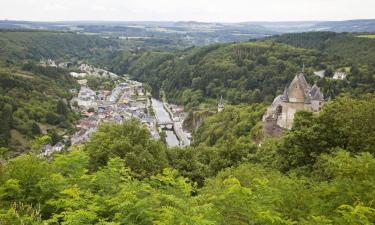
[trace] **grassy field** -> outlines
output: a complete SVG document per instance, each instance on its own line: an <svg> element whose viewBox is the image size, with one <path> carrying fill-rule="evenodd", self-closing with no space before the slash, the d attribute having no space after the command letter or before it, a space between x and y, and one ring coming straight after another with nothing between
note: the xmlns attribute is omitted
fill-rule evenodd
<svg viewBox="0 0 375 225"><path fill-rule="evenodd" d="M30 143L24 135L23 135L18 131L14 129L12 129L11 132L11 146L15 147L16 148L22 152L23 151L25 151L30 148Z"/></svg>
<svg viewBox="0 0 375 225"><path fill-rule="evenodd" d="M375 39L375 34L370 34L368 35L360 35L356 37L364 38Z"/></svg>

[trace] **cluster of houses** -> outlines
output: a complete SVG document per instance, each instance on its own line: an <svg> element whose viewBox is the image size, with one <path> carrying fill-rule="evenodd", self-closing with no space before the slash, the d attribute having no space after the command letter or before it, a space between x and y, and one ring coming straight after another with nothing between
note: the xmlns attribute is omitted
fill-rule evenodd
<svg viewBox="0 0 375 225"><path fill-rule="evenodd" d="M337 80L342 80L346 79L346 78L348 74L349 73L341 71L338 71L334 72L332 79ZM314 75L319 77L324 79L326 71L324 70L320 70L322 71L316 71L315 70Z"/></svg>
<svg viewBox="0 0 375 225"><path fill-rule="evenodd" d="M109 122L120 124L129 119L136 118L149 129L153 137L156 139L160 138L155 117L150 115L148 109L150 103L142 84L134 81L130 81L119 83L111 92L104 90L100 90L97 92L92 91L83 80L79 80L81 87L77 97L71 100L77 102L72 104L78 106L77 110L79 110L84 117L77 126L77 131L71 138L71 144L81 144L88 140L93 132L97 129L99 124Z"/></svg>
<svg viewBox="0 0 375 225"><path fill-rule="evenodd" d="M119 76L115 74L106 70L98 68L95 67L87 64L82 64L77 68L81 71L79 72L72 72L69 74L73 77L78 78L83 78L87 76L92 76L96 77L109 78L117 79L118 77Z"/></svg>
<svg viewBox="0 0 375 225"><path fill-rule="evenodd" d="M57 62L51 59L46 59L48 60L40 60L40 65L46 67L67 68L71 66L71 63L69 62Z"/></svg>
<svg viewBox="0 0 375 225"><path fill-rule="evenodd" d="M50 59L46 59L48 60L40 60L39 64L42 66L46 67L67 68L74 68L78 70L80 72L70 72L70 76L77 78L83 78L87 76L101 77L106 78L110 78L117 79L120 77L119 76L115 74L104 69L97 68L91 65L86 64L82 63L80 64L76 62L77 63L67 62L58 62L54 60Z"/></svg>
<svg viewBox="0 0 375 225"><path fill-rule="evenodd" d="M127 120L135 118L139 120L143 125L149 129L151 136L155 139L160 139L160 127L157 121L149 94L145 90L142 83L127 79L122 79L117 75L103 69L96 68L90 65L83 64L78 67L79 73L71 71L70 75L77 78L77 82L80 86L79 90L75 89L68 90L75 96L70 102L70 104L74 110L80 113L83 117L76 126L76 132L72 135L64 135L64 142L60 142L54 146L48 145L43 146L42 152L41 156L49 156L56 152L62 151L66 146L62 143L81 144L86 142L101 123L115 123L120 124ZM183 108L175 105L166 105L167 108L178 131L179 137L183 137L183 143L189 146L191 134L184 132L182 126L186 113L184 113ZM88 81L85 78L86 76L105 77L113 79L116 83L116 87L112 91L104 90L93 91L88 85ZM40 65L48 67L73 68L77 68L76 63L58 63L53 60L49 59L40 61Z"/></svg>
<svg viewBox="0 0 375 225"><path fill-rule="evenodd" d="M45 157L47 157L53 154L53 153L60 152L65 148L65 145L61 142L57 143L56 145L52 146L51 144L47 144L42 147L42 153L41 155Z"/></svg>

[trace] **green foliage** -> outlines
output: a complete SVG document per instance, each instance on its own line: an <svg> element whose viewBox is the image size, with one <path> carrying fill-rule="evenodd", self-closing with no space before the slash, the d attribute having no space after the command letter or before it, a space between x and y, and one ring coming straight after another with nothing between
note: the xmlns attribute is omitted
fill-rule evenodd
<svg viewBox="0 0 375 225"><path fill-rule="evenodd" d="M126 121L121 125L111 124L105 124L100 127L97 132L93 134L89 142L85 143L85 149L88 153L90 157L90 166L92 170L96 170L100 167L106 165L110 158L116 156L124 159L126 165L140 178L146 177L160 172L167 164L165 156L165 145L161 142L152 140L148 130L144 127L140 127L139 121L134 120Z"/></svg>
<svg viewBox="0 0 375 225"><path fill-rule="evenodd" d="M33 151L36 152L38 152L44 144L50 143L51 141L51 137L47 135L41 135L43 136L38 136L34 138L31 142L31 146Z"/></svg>
<svg viewBox="0 0 375 225"><path fill-rule="evenodd" d="M27 224L218 224L371 224L375 222L375 191L375 157L369 153L361 153L352 155L348 152L337 148L331 153L320 154L306 177L291 174L285 174L275 169L261 165L263 163L249 163L249 159L243 161L231 158L235 150L240 151L246 146L232 144L236 137L231 138L222 150L217 149L220 141L209 148L204 142L197 147L168 149L166 153L153 156L160 161L167 159L177 170L168 168L166 162L162 165L150 160L144 152L135 152L137 146L145 151L162 150L156 146L150 147L151 143L165 145L151 140L146 130L137 122L131 121L121 125L109 125L102 126L92 140L81 148L75 147L69 152L55 156L52 160L47 161L31 155L24 155L10 160L0 167L0 220L6 224L18 224L22 221ZM93 156L108 148L112 151L105 152L106 160L92 171ZM206 161L216 158L225 165L217 175L207 172L216 167ZM185 176L207 180L200 189L187 178L180 176L179 170ZM309 126L310 115L304 115L307 119L300 118L295 129ZM138 158L127 158L127 153L137 153ZM238 130L235 125L228 125L229 132ZM238 139L249 136L240 132ZM235 164L225 164L227 160L234 160ZM150 162L154 164L153 170L148 170ZM238 112L249 113L245 107ZM94 152L95 145L100 151Z"/></svg>
<svg viewBox="0 0 375 225"><path fill-rule="evenodd" d="M6 103L1 107L0 105L0 125L1 123L0 130L0 147L3 147L8 146L10 137L11 137L10 132L12 125L12 115L13 113L12 106Z"/></svg>
<svg viewBox="0 0 375 225"><path fill-rule="evenodd" d="M16 61L25 59L30 60L30 59L39 60L43 58L50 58L54 59L61 58L65 58L70 60L70 57L76 57L83 58L99 54L98 48L107 48L111 46L118 46L115 42L94 36L77 34L65 32L39 31L14 30L2 30L0 33L0 59L4 60L7 59L12 61Z"/></svg>
<svg viewBox="0 0 375 225"><path fill-rule="evenodd" d="M41 130L39 126L36 122L33 122L31 127L31 131L32 135L37 136L35 135L39 135L41 134Z"/></svg>
<svg viewBox="0 0 375 225"><path fill-rule="evenodd" d="M66 116L67 115L69 111L67 105L61 100L59 100L57 104L56 111L59 114L63 116Z"/></svg>
<svg viewBox="0 0 375 225"><path fill-rule="evenodd" d="M40 208L40 214L44 222L51 224L149 224L215 224L210 204L200 202L200 198L192 197L191 193L194 188L187 179L179 176L176 170L166 169L160 174L141 181L135 179L131 176L131 172L124 165L124 160L117 158L110 159L107 165L92 173L88 173L89 158L86 152L76 149L70 153L59 156L50 163L38 161L29 157L12 160L5 168L5 176L1 181L0 197L4 209L9 208L9 210L0 210L0 218L19 222L20 218L11 215L12 206L11 202L16 201L26 202L24 199L34 202L33 206ZM29 170L21 175L19 171L15 172L15 166L19 164L24 163ZM25 193L31 186L39 189L32 192ZM41 165L46 169L44 174L39 169ZM31 196L38 197L37 205L34 200ZM33 216L31 212L25 215ZM37 225L39 220L34 220ZM31 185L31 181L36 183Z"/></svg>
<svg viewBox="0 0 375 225"><path fill-rule="evenodd" d="M323 110L319 115L315 115L305 112L301 112L296 114L294 125L292 130L286 134L282 141L282 146L277 150L285 170L292 168L308 166L312 166L320 154L329 152L333 149L337 147L345 149L352 153L367 152L374 154L375 137L375 103L373 95L369 95L357 100L346 96L338 98L334 101L328 103L324 106Z"/></svg>
<svg viewBox="0 0 375 225"><path fill-rule="evenodd" d="M226 140L230 137L233 136L237 138L244 137L248 137L252 128L259 122L262 116L265 112L265 105L261 104L256 104L248 106L243 105L237 106L225 106L225 110L223 112L215 114L216 115L206 118L195 134L194 139L195 145L204 143L209 146L215 145Z"/></svg>
<svg viewBox="0 0 375 225"><path fill-rule="evenodd" d="M89 76L84 79L87 79L87 85L93 90L97 90L102 89L111 91L115 86L115 83L113 79L109 78L95 77Z"/></svg>
<svg viewBox="0 0 375 225"><path fill-rule="evenodd" d="M257 149L255 142L259 138L257 134L259 129L258 125L265 110L265 106L261 104L255 104L248 106L243 105L239 106L232 106L228 105L222 112L213 115L206 118L203 123L193 135L193 148L175 149L168 149L167 154L170 165L180 171L182 175L188 177L202 187L205 178L213 176L223 169L238 165L244 162L250 162L256 153Z"/></svg>
<svg viewBox="0 0 375 225"><path fill-rule="evenodd" d="M68 90L76 86L76 81L69 76L66 70L38 66L34 64L25 64L24 71L18 67L6 68L0 66L0 119L2 125L0 129L1 141L0 145L21 152L27 150L16 147L16 143L12 142L11 131L12 129L16 130L23 135L26 140L29 140L45 131L45 127L50 126L67 131L71 131L72 125L77 119L77 115L74 114L65 102L72 97Z"/></svg>

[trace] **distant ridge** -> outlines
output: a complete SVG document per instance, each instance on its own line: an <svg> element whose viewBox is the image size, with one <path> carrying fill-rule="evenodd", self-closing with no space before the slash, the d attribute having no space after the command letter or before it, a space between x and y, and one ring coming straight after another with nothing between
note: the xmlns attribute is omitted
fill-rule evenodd
<svg viewBox="0 0 375 225"><path fill-rule="evenodd" d="M238 42L266 38L271 36L289 33L300 33L316 31L329 31L339 33L349 32L352 33L375 33L375 19L361 19L359 20L331 21L289 21L273 22L261 21L233 23L204 22L194 21L66 21L48 22L26 21L0 20L0 29L13 29L61 31L88 34L95 34L105 38L111 37L120 38L144 38L167 41L175 41L183 43L187 46L199 46L217 43Z"/></svg>
<svg viewBox="0 0 375 225"><path fill-rule="evenodd" d="M65 30L72 26L93 26L97 25L106 26L124 26L141 25L149 27L191 27L191 28L203 26L210 26L228 28L232 27L241 28L243 31L247 29L250 33L254 26L261 28L270 33L288 33L297 32L320 31L349 32L375 32L375 19L359 19L357 20L329 21L281 21L277 22L261 21L253 21L234 23L205 22L193 21L66 21L48 22L26 21L0 20L0 28L17 28L42 29Z"/></svg>

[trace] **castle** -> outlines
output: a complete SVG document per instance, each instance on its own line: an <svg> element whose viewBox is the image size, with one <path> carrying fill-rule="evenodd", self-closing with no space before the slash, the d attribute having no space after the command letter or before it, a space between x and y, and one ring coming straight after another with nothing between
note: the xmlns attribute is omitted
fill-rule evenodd
<svg viewBox="0 0 375 225"><path fill-rule="evenodd" d="M303 72L296 75L288 87L286 87L283 94L275 98L271 106L268 108L266 113L263 117L264 126L263 127L265 133L273 136L277 136L281 134L284 129L291 129L293 124L294 116L297 111L303 110L311 112L320 112L322 106L324 102L324 97L319 87L315 84L312 86L307 82L303 73Z"/></svg>

